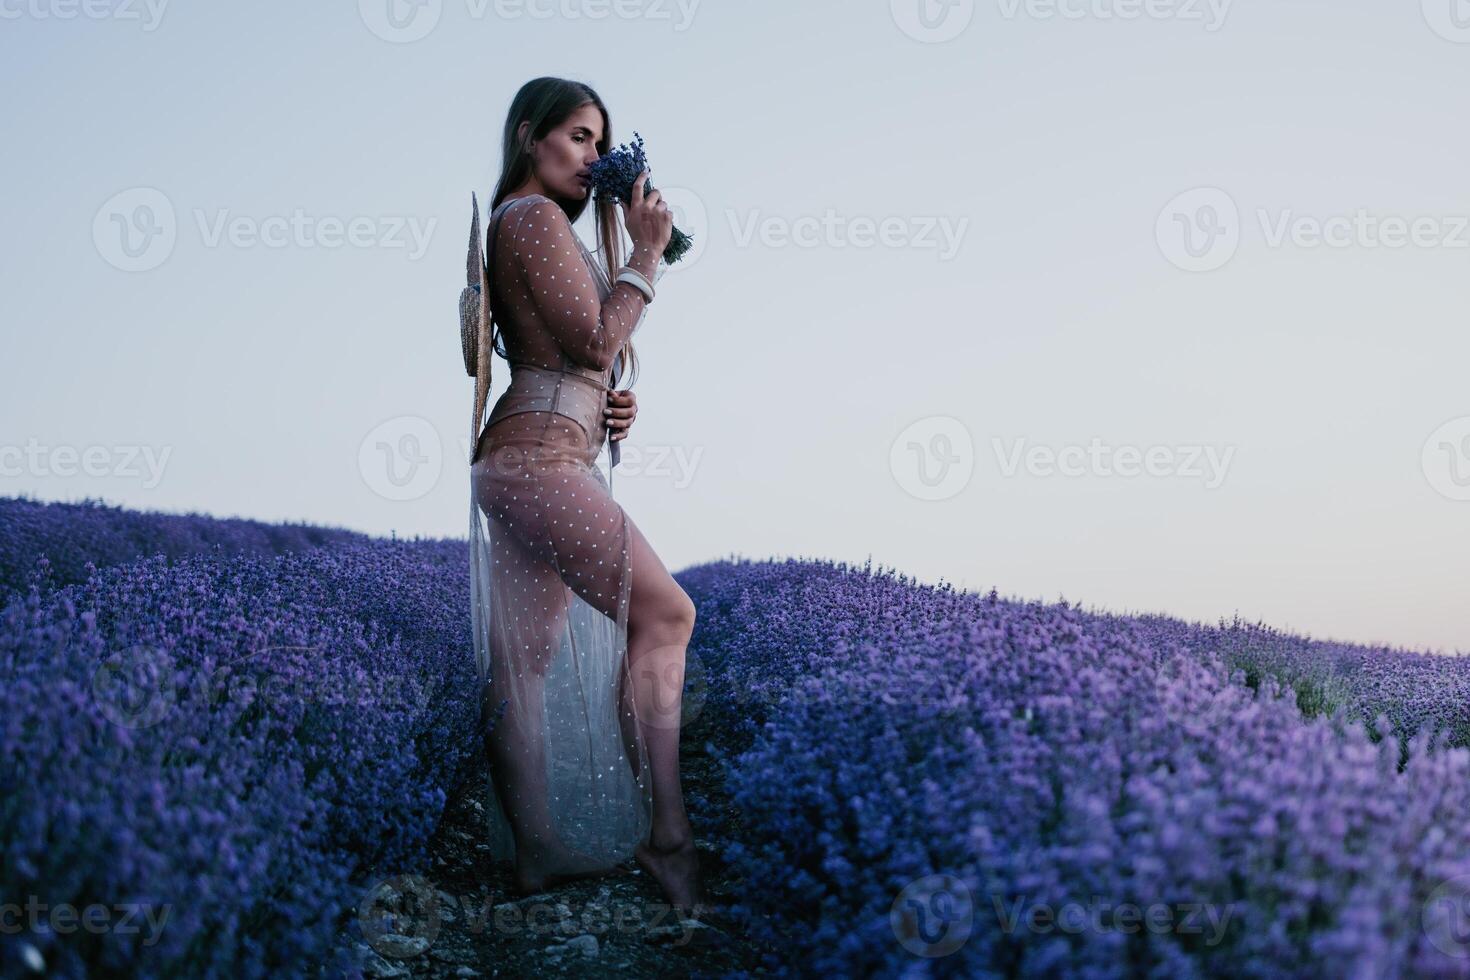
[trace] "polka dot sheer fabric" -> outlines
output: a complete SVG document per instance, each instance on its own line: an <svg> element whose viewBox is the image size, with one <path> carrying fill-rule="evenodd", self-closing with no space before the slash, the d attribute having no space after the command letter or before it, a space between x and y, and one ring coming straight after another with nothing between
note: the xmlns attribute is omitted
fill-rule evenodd
<svg viewBox="0 0 1470 980"><path fill-rule="evenodd" d="M559 205L541 194L503 201L486 225L493 237L492 304L510 365L510 383L487 416L471 465L470 531L473 629L480 684L488 684L485 746L490 763L489 838L493 858L512 860L519 846L532 847L561 870L607 868L631 858L634 845L646 838L652 809L647 753L638 725L627 658L627 623L635 554L651 554L596 463L609 432L603 415L617 354L642 321L647 303L629 283L610 284L606 272L582 243Z"/></svg>

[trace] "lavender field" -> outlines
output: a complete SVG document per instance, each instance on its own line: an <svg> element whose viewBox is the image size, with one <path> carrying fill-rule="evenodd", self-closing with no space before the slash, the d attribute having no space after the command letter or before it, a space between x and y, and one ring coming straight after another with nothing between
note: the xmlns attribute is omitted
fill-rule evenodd
<svg viewBox="0 0 1470 980"><path fill-rule="evenodd" d="M730 931L761 972L797 975L1096 977L1470 977L1470 670L1465 659L1316 641L1237 621L1212 625L1102 613L919 584L896 572L824 562L729 560L684 569L677 577L699 607L686 678L686 737L718 760L718 791L689 796L695 832L720 824L720 861L733 883ZM354 976L349 942L365 879L423 868L427 845L478 751L463 542L378 540L343 531L0 500L0 843L0 967L6 976ZM432 975L421 954L397 962L404 975ZM715 973L694 957L686 974Z"/></svg>

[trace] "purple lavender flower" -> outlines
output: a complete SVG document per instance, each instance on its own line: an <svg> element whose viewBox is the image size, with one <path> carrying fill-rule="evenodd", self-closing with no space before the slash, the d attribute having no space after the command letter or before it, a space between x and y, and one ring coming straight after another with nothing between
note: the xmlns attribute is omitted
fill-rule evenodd
<svg viewBox="0 0 1470 980"><path fill-rule="evenodd" d="M599 197L605 196L619 202L631 202L634 183L639 174L649 168L643 148L643 138L635 130L635 144L621 144L592 163L589 169L592 186ZM671 264L680 260L694 243L691 236L674 226L671 238L663 253L664 261ZM644 194L653 189L651 178L646 179L643 190Z"/></svg>
<svg viewBox="0 0 1470 980"><path fill-rule="evenodd" d="M1237 621L1208 625L962 592L862 565L741 559L685 568L677 577L700 611L687 659L702 701L685 739L719 763L719 784L687 796L696 832L731 829L719 845L735 891L735 915L765 950L769 974L988 976L1470 976L1470 942L1463 927L1470 881L1470 658L1312 640ZM338 946L338 913L362 898L363 881L422 865L423 846L476 749L464 540L390 541L327 531L16 502L0 507L0 581L33 582L0 605L0 896L171 911L160 933L0 932L0 965L42 959L51 975L304 976Z"/></svg>
<svg viewBox="0 0 1470 980"><path fill-rule="evenodd" d="M213 551L169 562L163 554L92 571L82 583L12 595L0 613L0 894L11 900L129 910L143 925L133 930L36 929L0 930L0 964L39 958L53 975L303 977L338 951L339 911L357 904L364 879L423 864L426 844L473 751L472 733L478 716L467 609L468 558L463 541L393 542L363 538L271 557ZM138 526L140 514L113 514L122 529ZM89 511L82 531L107 516ZM236 542L247 548L259 543L252 533ZM226 538L226 521L206 537Z"/></svg>

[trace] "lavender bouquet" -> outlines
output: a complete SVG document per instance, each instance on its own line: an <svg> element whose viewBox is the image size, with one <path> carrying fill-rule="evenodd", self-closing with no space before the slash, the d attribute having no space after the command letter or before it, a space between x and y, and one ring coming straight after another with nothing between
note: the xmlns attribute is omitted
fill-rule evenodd
<svg viewBox="0 0 1470 980"><path fill-rule="evenodd" d="M649 168L643 149L643 138L635 131L635 144L621 144L593 162L589 168L591 183L598 197L606 196L618 202L630 202L634 183L639 174ZM670 240L662 254L663 260L670 265L682 258L693 244L692 237L674 226ZM643 193L647 193L654 188L650 178L644 181Z"/></svg>

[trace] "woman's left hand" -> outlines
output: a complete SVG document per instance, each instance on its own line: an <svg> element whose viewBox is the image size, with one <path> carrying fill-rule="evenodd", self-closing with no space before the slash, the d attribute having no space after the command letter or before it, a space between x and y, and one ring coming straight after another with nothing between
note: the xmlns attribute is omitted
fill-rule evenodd
<svg viewBox="0 0 1470 980"><path fill-rule="evenodd" d="M610 440L619 441L626 438L628 428L632 425L637 413L636 396L631 390L616 390L608 392L608 406L604 413L610 433Z"/></svg>

